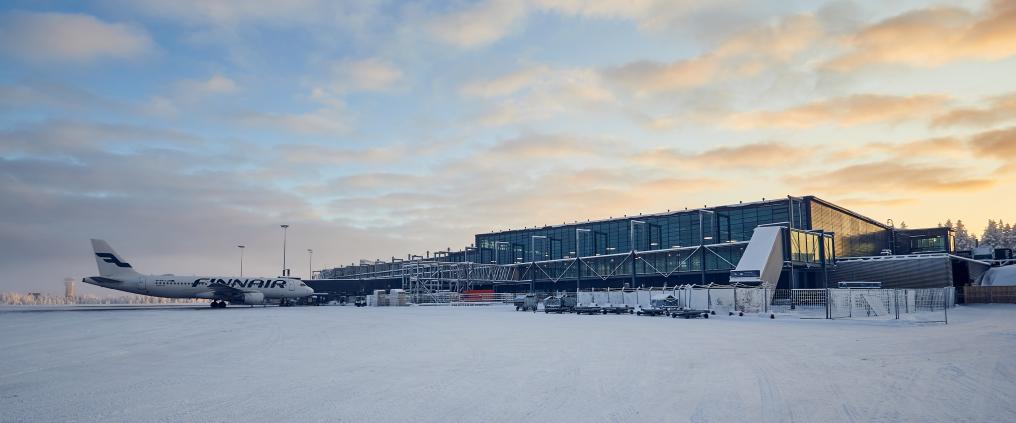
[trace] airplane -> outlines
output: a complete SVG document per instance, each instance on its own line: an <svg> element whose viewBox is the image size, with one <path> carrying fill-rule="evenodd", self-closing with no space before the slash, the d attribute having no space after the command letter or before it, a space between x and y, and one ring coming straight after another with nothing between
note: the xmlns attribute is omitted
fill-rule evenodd
<svg viewBox="0 0 1016 423"><path fill-rule="evenodd" d="M98 268L99 276L84 277L81 282L111 289L151 296L171 298L194 298L211 300L211 308L225 308L227 304L254 305L265 304L267 300L279 300L281 305L289 305L293 299L310 296L315 292L298 278L282 277L271 278L259 277L195 276L155 275L144 275L139 273L103 240L91 239L92 245Z"/></svg>

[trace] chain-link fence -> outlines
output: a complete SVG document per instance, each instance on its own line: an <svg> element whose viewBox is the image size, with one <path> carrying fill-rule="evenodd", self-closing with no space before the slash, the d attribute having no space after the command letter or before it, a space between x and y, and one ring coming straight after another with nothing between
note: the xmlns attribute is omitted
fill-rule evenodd
<svg viewBox="0 0 1016 423"><path fill-rule="evenodd" d="M930 289L830 289L829 318L836 319L896 319L935 322L948 322L948 309L954 306L955 288Z"/></svg>

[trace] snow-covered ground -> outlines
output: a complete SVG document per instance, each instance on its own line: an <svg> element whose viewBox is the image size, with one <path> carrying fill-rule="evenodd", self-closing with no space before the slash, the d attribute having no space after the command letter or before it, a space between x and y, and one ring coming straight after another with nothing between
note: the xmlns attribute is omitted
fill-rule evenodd
<svg viewBox="0 0 1016 423"><path fill-rule="evenodd" d="M78 311L0 310L0 421L416 421L420 422L479 421L833 422L906 421L919 422L1016 421L1016 305L961 306L950 312L950 325L897 322L803 320L721 316L695 320L629 316L582 316L516 312L510 307L420 307L386 308L321 307L212 309L204 307L97 309Z"/></svg>

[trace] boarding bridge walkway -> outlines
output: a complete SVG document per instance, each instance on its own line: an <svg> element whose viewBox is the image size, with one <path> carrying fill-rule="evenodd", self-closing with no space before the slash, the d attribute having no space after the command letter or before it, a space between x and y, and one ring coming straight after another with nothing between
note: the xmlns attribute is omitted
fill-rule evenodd
<svg viewBox="0 0 1016 423"><path fill-rule="evenodd" d="M784 226L762 226L755 229L743 255L735 268L731 273L730 282L750 285L755 284L761 284L771 288L775 288L779 280L784 263L784 255L783 236Z"/></svg>

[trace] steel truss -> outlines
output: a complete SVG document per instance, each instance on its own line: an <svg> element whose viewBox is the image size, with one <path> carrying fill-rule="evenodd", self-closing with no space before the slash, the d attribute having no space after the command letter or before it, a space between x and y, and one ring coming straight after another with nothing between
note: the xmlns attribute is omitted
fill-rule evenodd
<svg viewBox="0 0 1016 423"><path fill-rule="evenodd" d="M579 268L582 272L581 279L604 280L620 277L631 277L634 270L636 277L657 276L666 278L676 274L692 274L701 272L707 253L717 258L732 270L736 265L715 250L748 245L747 241L696 246L611 254L507 264L486 264L471 262L450 262L430 260L419 258L407 261L379 262L354 267L355 272L346 267L340 276L336 269L322 271L322 277L340 277L344 279L369 279L402 278L404 288L412 295L435 295L442 292L461 292L471 289L476 285L514 284L549 281L555 283L564 280L579 279Z"/></svg>

